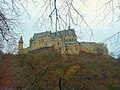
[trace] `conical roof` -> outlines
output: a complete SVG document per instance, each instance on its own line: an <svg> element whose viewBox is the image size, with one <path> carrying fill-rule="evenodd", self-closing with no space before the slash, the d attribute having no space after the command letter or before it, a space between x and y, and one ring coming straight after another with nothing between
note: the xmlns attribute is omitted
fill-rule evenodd
<svg viewBox="0 0 120 90"><path fill-rule="evenodd" d="M23 43L23 40L21 35L19 42L19 43Z"/></svg>

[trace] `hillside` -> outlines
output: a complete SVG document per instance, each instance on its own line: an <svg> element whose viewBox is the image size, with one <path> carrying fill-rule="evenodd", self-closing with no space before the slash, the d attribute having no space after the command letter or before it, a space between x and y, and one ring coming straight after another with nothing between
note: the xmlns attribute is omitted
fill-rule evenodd
<svg viewBox="0 0 120 90"><path fill-rule="evenodd" d="M36 52L31 52L25 55L21 55L17 56L13 55L2 55L0 59L0 85L2 88L5 87L19 88L20 89L25 88L28 90L120 90L120 62L116 61L109 56L96 55L94 54L82 53L79 55L62 55L55 52L42 53L38 51L34 51Z"/></svg>

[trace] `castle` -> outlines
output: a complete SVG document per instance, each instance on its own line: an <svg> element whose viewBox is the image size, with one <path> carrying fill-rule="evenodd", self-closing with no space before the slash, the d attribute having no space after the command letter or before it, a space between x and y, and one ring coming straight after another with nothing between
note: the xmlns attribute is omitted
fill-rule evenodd
<svg viewBox="0 0 120 90"><path fill-rule="evenodd" d="M23 46L23 41L21 36L18 47L18 54L24 54L29 52L30 51L34 51L32 50L51 48L55 50L55 51L60 53L63 54L76 54L76 55L82 52L92 53L97 54L108 55L108 50L105 44L103 43L87 42L83 42L85 41L81 42L77 41L77 36L74 29L67 29L69 30L58 31L51 33L53 32L49 31L39 33L35 33L31 39L30 38L30 42L29 47L24 49Z"/></svg>

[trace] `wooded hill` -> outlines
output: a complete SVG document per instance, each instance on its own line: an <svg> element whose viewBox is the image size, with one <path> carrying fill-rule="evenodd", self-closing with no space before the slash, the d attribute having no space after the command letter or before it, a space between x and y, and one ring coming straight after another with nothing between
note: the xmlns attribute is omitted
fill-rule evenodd
<svg viewBox="0 0 120 90"><path fill-rule="evenodd" d="M7 54L3 55L0 56L0 87L3 88L9 88L18 89L23 90L21 89L32 90L120 90L120 62L115 60L109 56L96 55L94 54L84 53L84 52L78 55L62 55L58 53L54 52L42 53L38 51L34 51L27 54L21 55L11 55Z"/></svg>

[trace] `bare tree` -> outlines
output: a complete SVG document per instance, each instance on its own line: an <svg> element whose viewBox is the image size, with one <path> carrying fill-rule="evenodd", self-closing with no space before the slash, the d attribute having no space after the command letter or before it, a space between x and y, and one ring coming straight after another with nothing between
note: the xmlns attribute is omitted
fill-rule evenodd
<svg viewBox="0 0 120 90"><path fill-rule="evenodd" d="M113 27L116 27L116 24L119 24L120 18L120 0L104 0L106 1L102 0L98 0L97 3L98 7L99 7L96 11L98 12L98 14L96 18L95 19L100 22L106 23L106 22L110 21L108 24ZM104 42L110 43L112 45L110 46L117 47L119 47L112 52L116 55L120 53L120 47L118 46L120 43L120 36L119 38L120 34L120 31L116 30L119 32L114 33L116 34L111 35L111 37L107 38ZM101 4L100 8L99 6ZM115 30L117 29L113 29Z"/></svg>
<svg viewBox="0 0 120 90"><path fill-rule="evenodd" d="M50 30L53 31L53 32L62 30L70 28L78 29L81 34L83 32L81 31L87 30L85 31L89 32L90 36L92 36L92 29L87 22L84 17L84 14L82 13L80 13L80 6L79 6L81 3L82 2L83 6L84 4L84 2L83 1L75 0L58 0L60 1L56 0L45 0L41 3L39 3L37 4L40 9L38 13L38 18L36 24L35 22L35 26L38 28L41 27L46 30ZM78 4L79 8L75 7L76 3L78 3Z"/></svg>
<svg viewBox="0 0 120 90"><path fill-rule="evenodd" d="M28 0L0 0L0 38L4 43L6 47L7 44L9 48L8 48L7 52L9 51L11 52L13 48L12 49L10 48L15 46L16 44L17 46L16 41L18 37L18 33L17 35L16 29L19 30L17 29L22 29L22 24L20 22L21 17L24 15L24 16L28 16L29 18L29 15L27 11L29 10L27 10L28 4Z"/></svg>
<svg viewBox="0 0 120 90"><path fill-rule="evenodd" d="M28 12L28 5L31 1L37 8L39 8L38 14L38 18L36 23L35 25L39 27L39 25L44 29L43 27L45 27L45 30L59 31L59 30L71 28L79 28L81 33L82 30L86 30L90 31L91 37L92 35L92 30L85 19L84 18L82 14L82 13L78 12L80 11L76 9L75 5L76 1L74 0L59 0L61 1L53 0L38 0L40 1L34 0L0 0L0 36L1 34L0 38L1 38L8 43L10 43L16 40L17 39L17 35L15 31L16 28L21 28L19 20L20 20L20 15L21 17L23 13L24 14L30 17L29 13ZM46 27L47 24L47 29ZM79 2L81 2L80 0ZM13 43L12 45L14 45Z"/></svg>
<svg viewBox="0 0 120 90"><path fill-rule="evenodd" d="M90 31L91 37L92 35L92 29L88 23L85 16L84 17L84 13L81 12L81 4L82 2L85 7L87 2L88 3L90 2L86 0L58 0L60 1L54 0L43 0L45 1L40 1L36 2L37 7L39 7L38 18L37 22L35 23L36 27L41 27L45 29L46 30L51 30L55 31L62 30L68 28L77 28L81 34L84 30ZM119 0L97 0L97 1L95 0L96 6L95 11L97 14L95 18L96 22L99 23L103 22L104 23L110 21L108 24L113 25L117 22L119 21L120 5L120 4ZM106 40L105 42L111 39L119 34L119 32L117 32L117 33ZM50 24L47 23L51 22L50 23Z"/></svg>

